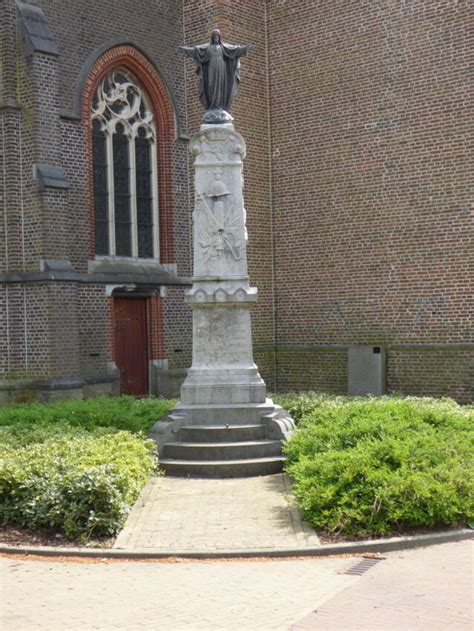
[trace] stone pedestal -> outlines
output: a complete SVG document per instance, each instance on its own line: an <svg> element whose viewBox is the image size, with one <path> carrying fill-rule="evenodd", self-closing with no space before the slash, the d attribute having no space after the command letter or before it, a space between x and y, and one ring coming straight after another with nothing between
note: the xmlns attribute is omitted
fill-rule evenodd
<svg viewBox="0 0 474 631"><path fill-rule="evenodd" d="M184 425L238 425L267 423L267 438L286 439L293 428L293 421L282 409L266 397L266 387L253 360L250 309L257 299L257 289L249 286L246 251L247 237L242 190L242 161L245 156L245 142L230 123L216 125L202 125L200 132L194 135L190 142L190 149L195 158L195 205L193 215L194 239L194 266L193 285L186 295L186 303L193 311L193 358L192 365L181 388L181 401L173 410L167 422L155 425L153 434L160 448L166 442Z"/></svg>
<svg viewBox="0 0 474 631"><path fill-rule="evenodd" d="M257 290L249 286L246 253L247 236L242 191L242 160L245 156L245 145L241 136L234 131L233 124L204 126L191 140L191 151L195 157L195 209L193 214L194 236L194 265L193 288L187 292L186 302L193 311L193 364L181 389L181 402L185 404L265 403L265 385L253 363L250 308L257 298Z"/></svg>

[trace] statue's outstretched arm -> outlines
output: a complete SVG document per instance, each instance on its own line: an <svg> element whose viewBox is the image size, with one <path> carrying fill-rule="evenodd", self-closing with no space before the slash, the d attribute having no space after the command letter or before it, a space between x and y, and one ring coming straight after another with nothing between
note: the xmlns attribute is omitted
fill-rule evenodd
<svg viewBox="0 0 474 631"><path fill-rule="evenodd" d="M246 44L248 45L239 46L237 50L237 56L242 56L246 55L249 51L253 49L256 46L253 44Z"/></svg>
<svg viewBox="0 0 474 631"><path fill-rule="evenodd" d="M183 52L186 56L193 57L194 59L195 55L195 47L182 46L178 46L177 49L179 52Z"/></svg>

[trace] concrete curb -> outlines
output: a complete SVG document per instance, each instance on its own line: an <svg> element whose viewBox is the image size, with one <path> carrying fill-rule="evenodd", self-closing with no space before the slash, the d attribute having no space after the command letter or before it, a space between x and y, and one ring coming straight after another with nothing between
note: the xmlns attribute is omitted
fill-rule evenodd
<svg viewBox="0 0 474 631"><path fill-rule="evenodd" d="M156 551L143 549L139 550L134 550L78 548L67 548L0 545L0 554L18 554L51 557L113 558L126 560L177 558L200 559L246 558L259 557L280 558L289 557L309 557L345 554L359 554L379 552L387 552L459 541L474 538L474 530L468 529L462 529L445 532L421 535L323 545L314 548L260 549L239 549L227 551L164 550Z"/></svg>

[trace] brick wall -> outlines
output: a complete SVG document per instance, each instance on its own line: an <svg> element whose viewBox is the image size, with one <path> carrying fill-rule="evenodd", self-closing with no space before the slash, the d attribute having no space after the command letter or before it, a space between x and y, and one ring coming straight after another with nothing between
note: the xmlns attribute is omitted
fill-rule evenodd
<svg viewBox="0 0 474 631"><path fill-rule="evenodd" d="M112 348L112 318L104 285L85 284L79 286L76 299L78 318L78 324L80 359L80 371L82 375L93 376L106 374L109 361L113 361Z"/></svg>
<svg viewBox="0 0 474 631"><path fill-rule="evenodd" d="M292 391L299 391L318 390L326 392L347 394L347 350L340 347L328 347L310 348L289 346L284 348L280 346L276 353L276 362L278 369L278 390L283 392Z"/></svg>
<svg viewBox="0 0 474 631"><path fill-rule="evenodd" d="M421 347L394 347L388 355L387 360L387 377L392 390L404 394L427 396L447 396L452 397L461 402L473 402L474 366L472 359L472 347L459 345L451 348Z"/></svg>
<svg viewBox="0 0 474 631"><path fill-rule="evenodd" d="M28 285L14 284L8 284L4 290L8 301L4 308L8 310L8 354L4 366L5 371L2 376L9 380L14 379L25 380L46 378L52 371L50 345L50 308L47 285L43 284Z"/></svg>
<svg viewBox="0 0 474 631"><path fill-rule="evenodd" d="M466 31L471 11L468 3L426 1L371 3L295 1L268 1L268 38L270 45L271 101L277 294L277 337L279 346L304 345L314 348L310 367L320 361L320 345L374 344L388 347L388 387L418 394L453 393L461 400L469 400L467 359L450 345L472 341L472 313L468 307L472 292L468 273L472 256L472 160L472 136L467 129L473 109L466 90L470 45ZM455 368L447 385L441 376L433 378L444 359ZM310 384L314 388L328 388L325 377L316 370ZM281 387L292 386L285 367L281 366ZM339 388L344 391L344 381L338 378Z"/></svg>
<svg viewBox="0 0 474 631"><path fill-rule="evenodd" d="M164 356L169 361L169 368L173 369L178 368L185 369L191 365L192 355L192 317L190 309L183 311L184 297L184 289L176 287L167 287L166 290L163 309L165 325Z"/></svg>
<svg viewBox="0 0 474 631"><path fill-rule="evenodd" d="M67 221L69 232L65 238L68 248L68 252L65 258L69 259L76 270L82 273L86 273L90 247L89 222L87 166L88 155L84 149L86 145L86 129L78 121L62 119L60 124L61 132L61 163L70 186L68 193L67 210Z"/></svg>

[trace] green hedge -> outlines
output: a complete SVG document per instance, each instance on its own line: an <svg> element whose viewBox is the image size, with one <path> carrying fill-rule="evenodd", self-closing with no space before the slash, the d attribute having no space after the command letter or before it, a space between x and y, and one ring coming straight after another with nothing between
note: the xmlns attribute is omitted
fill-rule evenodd
<svg viewBox="0 0 474 631"><path fill-rule="evenodd" d="M297 424L306 416L320 408L326 410L335 406L339 406L347 402L350 398L345 396L314 392L309 392L300 393L291 393L276 395L273 396L274 401L288 411Z"/></svg>
<svg viewBox="0 0 474 631"><path fill-rule="evenodd" d="M0 522L4 525L13 525L64 533L68 539L85 539L115 535L123 524L130 509L151 473L156 469L155 443L144 438L154 424L175 402L161 399L135 399L131 397L106 398L99 397L94 399L62 401L49 404L20 404L0 408Z"/></svg>
<svg viewBox="0 0 474 631"><path fill-rule="evenodd" d="M287 406L299 420L299 428L286 446L287 470L294 480L294 492L307 520L315 527L327 533L357 536L367 536L406 531L415 528L428 528L463 525L474 516L474 412L472 407L463 407L448 399L406 398L396 397L364 398L332 397L306 394L286 396Z"/></svg>
<svg viewBox="0 0 474 631"><path fill-rule="evenodd" d="M92 431L99 427L107 427L134 432L143 432L148 434L155 422L173 407L176 401L150 397L139 399L129 396L119 397L98 397L81 400L77 399L58 401L47 404L37 403L8 405L0 408L0 426L7 426L26 429L35 428L48 428L63 423L73 427L81 427Z"/></svg>
<svg viewBox="0 0 474 631"><path fill-rule="evenodd" d="M33 528L62 532L69 538L84 538L114 535L123 524L130 508L155 467L155 443L125 432L101 436L69 435L20 448L4 447L1 452L0 469L0 519L4 525L11 524Z"/></svg>

